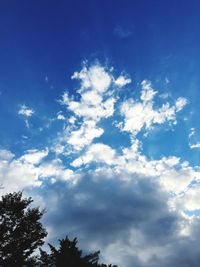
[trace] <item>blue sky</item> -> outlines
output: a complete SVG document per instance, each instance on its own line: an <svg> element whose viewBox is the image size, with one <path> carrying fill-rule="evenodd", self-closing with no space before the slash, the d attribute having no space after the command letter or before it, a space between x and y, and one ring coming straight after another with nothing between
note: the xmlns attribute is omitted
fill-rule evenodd
<svg viewBox="0 0 200 267"><path fill-rule="evenodd" d="M44 221L49 233L48 239L52 242L65 235L78 236L82 245L89 250L101 249L103 261L127 267L187 266L198 266L199 258L199 213L200 145L199 108L200 61L199 50L200 45L199 20L200 5L199 1L123 1L45 1L8 1L0 2L0 182L5 186L1 193L20 190L34 197L36 203L47 210Z"/></svg>

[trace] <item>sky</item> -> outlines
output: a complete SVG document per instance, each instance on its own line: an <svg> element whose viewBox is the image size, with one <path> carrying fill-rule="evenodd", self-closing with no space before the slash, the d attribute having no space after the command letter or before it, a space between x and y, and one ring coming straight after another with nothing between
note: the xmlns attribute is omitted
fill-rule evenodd
<svg viewBox="0 0 200 267"><path fill-rule="evenodd" d="M86 251L101 250L101 260L106 263L116 264L120 267L198 267L200 260L200 129L199 125L200 73L200 30L200 1L170 0L145 0L104 1L96 0L75 1L67 0L46 0L40 1L26 0L2 0L0 5L0 174L1 194L21 190L28 196L32 196L36 205L46 209L43 222L48 232L47 241L56 244L56 240L67 235L72 238L77 236L81 247Z"/></svg>

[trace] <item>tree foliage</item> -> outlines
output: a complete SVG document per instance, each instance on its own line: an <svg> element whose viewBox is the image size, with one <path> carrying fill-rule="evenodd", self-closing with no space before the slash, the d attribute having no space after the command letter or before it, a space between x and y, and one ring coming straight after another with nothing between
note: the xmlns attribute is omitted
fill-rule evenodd
<svg viewBox="0 0 200 267"><path fill-rule="evenodd" d="M59 240L59 245L60 245L59 249L56 249L53 245L49 244L50 250L50 254L47 254L45 251L41 250L40 265L42 267L94 267L117 267L117 266L101 264L98 263L99 259L99 256L100 252L98 251L95 252L84 256L82 252L77 246L77 238L70 240L67 236L65 239Z"/></svg>
<svg viewBox="0 0 200 267"><path fill-rule="evenodd" d="M34 259L31 254L39 247L44 243L43 239L47 234L45 230L40 222L43 212L36 208L30 208L29 205L34 201L30 198L22 198L22 192L14 193L6 194L0 201L0 266L4 267L4 266L8 267L34 266Z"/></svg>
<svg viewBox="0 0 200 267"><path fill-rule="evenodd" d="M6 194L0 201L0 267L118 267L113 265L99 264L99 257L100 253L99 251L86 255L77 247L77 238L70 240L67 236L65 239L59 240L59 249L55 248L53 245L49 244L49 252L44 251L40 248L44 243L43 239L47 234L40 221L44 213L37 208L29 207L33 200L30 198L22 198L22 192ZM39 247L40 255L33 254Z"/></svg>

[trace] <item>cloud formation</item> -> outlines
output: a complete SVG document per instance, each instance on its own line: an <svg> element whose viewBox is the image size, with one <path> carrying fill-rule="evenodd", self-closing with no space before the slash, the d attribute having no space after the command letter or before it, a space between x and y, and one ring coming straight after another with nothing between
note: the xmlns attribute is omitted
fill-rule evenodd
<svg viewBox="0 0 200 267"><path fill-rule="evenodd" d="M80 87L76 91L76 92L80 99L78 100L74 100L74 96L70 97L68 92L64 93L60 102L66 107L67 111L72 113L72 117L69 120L69 124L66 128L67 138L64 138L68 144L73 149L79 151L92 143L94 139L100 137L104 133L104 129L98 126L101 121L113 116L115 109L115 104L117 100L116 95L115 89L123 87L131 83L131 79L125 76L121 75L115 79L112 74L112 72L98 63L91 66L87 66L86 62L80 72L76 72L72 75L72 79L77 79L80 83Z"/></svg>
<svg viewBox="0 0 200 267"><path fill-rule="evenodd" d="M136 101L132 99L125 101L121 106L121 115L124 116L124 121L121 130L130 132L134 137L144 128L148 130L152 128L154 124L162 124L168 121L176 125L176 113L182 110L185 105L186 105L187 101L186 99L181 97L176 100L175 104L171 106L168 102L164 104L159 108L154 109L153 105L154 103L154 98L157 93L152 87L151 82L145 80L141 82L142 91L141 89L140 101Z"/></svg>
<svg viewBox="0 0 200 267"><path fill-rule="evenodd" d="M26 117L30 117L34 114L34 110L30 108L25 105L21 105L20 110L19 108L18 114Z"/></svg>
<svg viewBox="0 0 200 267"><path fill-rule="evenodd" d="M168 195L157 182L154 177L142 176L123 172L121 173L106 169L101 169L82 174L83 175L79 181L75 186L69 186L65 184L59 184L43 189L43 201L45 202L48 195L48 203L51 203L48 209L47 217L45 219L48 228L51 233L51 243L58 237L62 237L66 232L66 228L70 236L79 236L80 244L89 250L101 249L104 262L120 264L119 266L135 267L144 266L174 266L181 267L184 262L188 262L193 266L197 266L200 251L197 247L196 251L192 251L190 247L198 243L196 233L198 219L192 218L188 219L180 213L169 208L168 203Z"/></svg>
<svg viewBox="0 0 200 267"><path fill-rule="evenodd" d="M189 145L191 149L196 149L200 148L200 142L192 139L197 139L195 138L194 138L196 134L196 130L193 128L190 129L189 138Z"/></svg>
<svg viewBox="0 0 200 267"><path fill-rule="evenodd" d="M30 128L29 122L29 118L32 117L35 112L35 111L24 104L22 106L21 104L19 111L18 109L18 114L24 118L25 124L27 128Z"/></svg>
<svg viewBox="0 0 200 267"><path fill-rule="evenodd" d="M116 75L113 68L109 68L98 63L92 64L84 63L81 70L74 72L71 79L78 82L77 90L64 91L59 102L64 110L55 112L55 116L62 124L62 129L49 143L48 147L27 149L20 156L3 147L0 151L0 184L4 185L2 192L24 189L35 197L48 211L45 220L49 233L49 240L54 240L69 233L73 236L78 236L83 246L91 250L101 248L104 261L117 264L126 267L165 267L174 266L178 267L189 266L198 266L200 251L198 243L200 219L199 215L200 205L198 199L200 188L200 170L198 166L194 166L176 155L162 155L157 159L149 158L143 149L143 142L155 126L174 126L178 123L177 114L182 112L188 102L186 98L180 97L170 102L167 97L159 97L158 89L154 89L153 84L147 80L142 80L138 98L126 93L132 86L132 79L126 74ZM18 113L27 119L34 114L33 110L23 105ZM196 130L192 129L189 138L191 148L197 147L198 143L190 142Z"/></svg>

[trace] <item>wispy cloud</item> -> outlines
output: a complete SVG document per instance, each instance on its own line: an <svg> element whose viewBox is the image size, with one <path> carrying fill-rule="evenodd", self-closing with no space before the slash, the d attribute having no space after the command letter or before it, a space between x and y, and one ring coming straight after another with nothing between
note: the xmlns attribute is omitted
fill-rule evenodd
<svg viewBox="0 0 200 267"><path fill-rule="evenodd" d="M196 132L197 131L193 128L190 129L189 138L189 147L192 149L196 149L200 148L200 142L199 142L195 140L196 138L195 139Z"/></svg>
<svg viewBox="0 0 200 267"><path fill-rule="evenodd" d="M114 30L114 34L119 37L125 39L123 38L127 38L131 36L132 34L132 32L128 29L119 25L117 26L116 26Z"/></svg>
<svg viewBox="0 0 200 267"><path fill-rule="evenodd" d="M35 111L24 104L22 106L21 104L19 111L18 109L18 114L21 116L23 116L25 123L26 127L29 128L30 128L29 120L30 116L31 118L35 112Z"/></svg>

